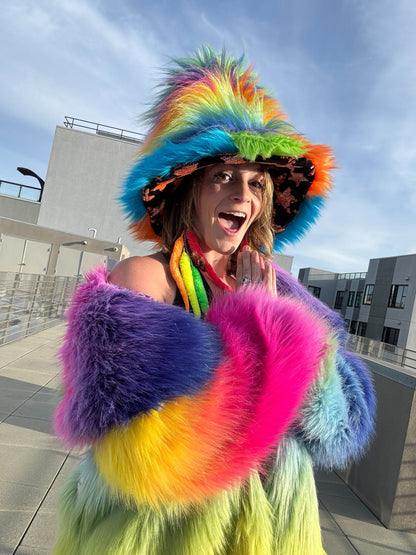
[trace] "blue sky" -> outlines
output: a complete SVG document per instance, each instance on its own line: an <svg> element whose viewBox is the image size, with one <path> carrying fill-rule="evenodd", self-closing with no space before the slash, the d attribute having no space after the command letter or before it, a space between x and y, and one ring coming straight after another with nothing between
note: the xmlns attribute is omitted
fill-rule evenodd
<svg viewBox="0 0 416 555"><path fill-rule="evenodd" d="M219 49L224 46L237 56L244 52L260 74L260 83L273 91L296 128L314 141L333 145L338 166L335 176L335 189L319 222L301 242L284 252L295 256L294 268L309 266L340 272L365 271L370 258L416 253L416 146L416 2L408 0L259 0L255 3L246 1L126 0L17 0L3 4L0 14L2 65L2 84L0 88L0 179L33 185L33 179L21 176L16 170L17 165L27 167L45 177L56 124L61 126L65 115L137 131L145 131L138 118L152 99L153 88L158 82L159 68L166 64L169 57L186 55L205 42Z"/></svg>

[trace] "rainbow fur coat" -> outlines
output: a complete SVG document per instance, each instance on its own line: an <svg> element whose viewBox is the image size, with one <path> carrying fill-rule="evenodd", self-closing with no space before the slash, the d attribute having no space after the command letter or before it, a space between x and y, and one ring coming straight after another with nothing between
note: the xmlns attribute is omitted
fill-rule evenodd
<svg viewBox="0 0 416 555"><path fill-rule="evenodd" d="M62 349L64 397L56 412L55 424L58 435L69 445L88 449L87 454L68 482L61 499L59 535L54 555L266 555L270 554L313 555L323 554L312 466L341 467L362 454L373 432L374 395L369 375L359 359L344 349L345 337L340 319L312 296L288 274L277 269L279 297L274 299L257 288L240 289L213 302L204 322L180 308L162 304L140 294L108 284L103 270L92 273L76 292L68 316L68 328Z"/></svg>

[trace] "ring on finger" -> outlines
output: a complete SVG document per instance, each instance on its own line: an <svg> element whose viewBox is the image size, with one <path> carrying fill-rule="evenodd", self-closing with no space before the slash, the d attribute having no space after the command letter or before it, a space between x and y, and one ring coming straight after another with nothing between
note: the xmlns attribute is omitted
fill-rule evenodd
<svg viewBox="0 0 416 555"><path fill-rule="evenodd" d="M250 277L246 275L243 275L241 280L242 284L251 283L252 281Z"/></svg>

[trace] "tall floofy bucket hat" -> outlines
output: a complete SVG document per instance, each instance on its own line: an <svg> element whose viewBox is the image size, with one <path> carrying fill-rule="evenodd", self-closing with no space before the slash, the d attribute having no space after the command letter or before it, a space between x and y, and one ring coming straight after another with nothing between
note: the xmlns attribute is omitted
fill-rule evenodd
<svg viewBox="0 0 416 555"><path fill-rule="evenodd" d="M167 71L155 105L144 115L151 126L137 159L125 181L121 202L130 221L133 234L140 240L160 241L164 208L185 177L199 169L220 162L236 164L246 162L255 162L265 166L274 182L273 215L270 224L274 234L274 246L275 250L300 238L316 220L331 187L331 171L334 166L331 149L323 144L314 145L301 135L288 123L277 102L266 89L259 85L257 75L246 64L244 58L234 59L224 51L217 53L206 46L193 57L177 59Z"/></svg>

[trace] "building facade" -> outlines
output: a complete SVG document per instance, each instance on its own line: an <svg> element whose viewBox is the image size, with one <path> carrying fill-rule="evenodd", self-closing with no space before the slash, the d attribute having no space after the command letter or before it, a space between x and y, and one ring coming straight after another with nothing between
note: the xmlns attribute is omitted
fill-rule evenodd
<svg viewBox="0 0 416 555"><path fill-rule="evenodd" d="M403 348L416 350L416 254L392 257L371 259L366 273L339 274L311 268L304 268L299 271L299 281L306 286L309 291L342 315L346 322L346 327L350 334L355 334Z"/></svg>

